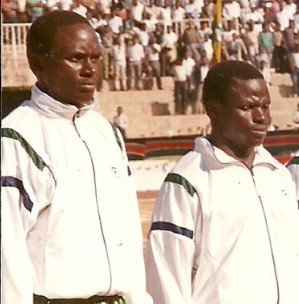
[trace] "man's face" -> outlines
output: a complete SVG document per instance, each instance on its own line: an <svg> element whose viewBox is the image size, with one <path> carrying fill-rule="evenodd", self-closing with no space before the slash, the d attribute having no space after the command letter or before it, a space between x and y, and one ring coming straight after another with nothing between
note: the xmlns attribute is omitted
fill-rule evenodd
<svg viewBox="0 0 299 304"><path fill-rule="evenodd" d="M250 149L262 144L267 132L267 128L270 122L270 114L269 110L270 102L270 96L265 81L261 79L247 80L234 79L230 90L228 96L227 104L219 107L218 120L214 123L218 124L218 128L221 132L222 137L221 142L231 150L236 153L243 150Z"/></svg>
<svg viewBox="0 0 299 304"><path fill-rule="evenodd" d="M38 76L38 84L41 89L60 102L74 105L80 108L85 105L92 103L94 93L99 75L99 67L100 47L96 35L90 26L82 24L77 24L70 26L65 26L59 29L53 39L53 53L49 56L43 58L42 63L42 71Z"/></svg>

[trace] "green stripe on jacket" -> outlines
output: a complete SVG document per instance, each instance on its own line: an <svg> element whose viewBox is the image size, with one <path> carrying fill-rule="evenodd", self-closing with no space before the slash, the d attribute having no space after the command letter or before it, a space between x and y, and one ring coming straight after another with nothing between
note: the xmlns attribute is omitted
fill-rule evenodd
<svg viewBox="0 0 299 304"><path fill-rule="evenodd" d="M170 182L171 182L182 185L189 194L193 197L196 192L196 190L195 189L187 179L180 175L175 173L170 173L166 176L165 181Z"/></svg>
<svg viewBox="0 0 299 304"><path fill-rule="evenodd" d="M3 128L1 131L1 136L19 141L22 146L25 150L28 155L39 170L43 171L43 170L46 165L42 158L40 157L30 145L23 137L23 136L16 131L12 129L8 128Z"/></svg>

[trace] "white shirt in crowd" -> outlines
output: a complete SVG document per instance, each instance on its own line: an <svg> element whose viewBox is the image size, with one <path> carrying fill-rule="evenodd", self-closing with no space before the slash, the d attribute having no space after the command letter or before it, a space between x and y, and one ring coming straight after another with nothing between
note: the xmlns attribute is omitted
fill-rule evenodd
<svg viewBox="0 0 299 304"><path fill-rule="evenodd" d="M121 17L114 15L116 16L114 16L108 20L108 24L113 33L118 34L120 31L120 27L123 26L123 22Z"/></svg>
<svg viewBox="0 0 299 304"><path fill-rule="evenodd" d="M137 61L137 62L141 61L144 57L144 49L142 45L138 43L134 44L128 48L129 61L132 62Z"/></svg>
<svg viewBox="0 0 299 304"><path fill-rule="evenodd" d="M147 52L149 62L150 61L159 61L159 54L161 51L161 46L159 44L155 43L152 46L148 47Z"/></svg>
<svg viewBox="0 0 299 304"><path fill-rule="evenodd" d="M175 65L174 68L174 81L177 82L183 82L187 80L187 75L185 67L182 65Z"/></svg>
<svg viewBox="0 0 299 304"><path fill-rule="evenodd" d="M185 68L187 77L190 77L193 71L195 65L195 61L192 57L188 57L188 58L183 59L183 65Z"/></svg>

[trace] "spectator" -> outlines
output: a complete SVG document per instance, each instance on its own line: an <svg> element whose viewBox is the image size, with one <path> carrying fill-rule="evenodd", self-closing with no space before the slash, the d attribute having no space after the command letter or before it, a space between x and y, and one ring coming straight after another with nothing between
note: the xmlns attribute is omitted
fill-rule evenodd
<svg viewBox="0 0 299 304"><path fill-rule="evenodd" d="M113 38L113 33L109 27L107 24L107 26L103 26L101 33L101 37L104 49L103 55L104 71L104 79L109 80L107 79L112 79L114 75L114 71L113 46L113 42L114 36Z"/></svg>
<svg viewBox="0 0 299 304"><path fill-rule="evenodd" d="M198 19L200 15L201 11L201 7L199 7L199 6L195 0L189 0L185 7L185 17L188 19Z"/></svg>
<svg viewBox="0 0 299 304"><path fill-rule="evenodd" d="M116 91L121 90L126 91L127 89L126 65L126 48L122 39L120 35L116 38L116 42L113 46L113 50L114 66L115 71L114 86Z"/></svg>
<svg viewBox="0 0 299 304"><path fill-rule="evenodd" d="M204 33L204 38L202 42L200 44L200 50L205 52L206 56L210 63L212 61L213 55L214 49L213 51L212 38L211 40L210 35L206 33L205 35Z"/></svg>
<svg viewBox="0 0 299 304"><path fill-rule="evenodd" d="M200 18L213 18L214 16L214 4L212 0L204 0Z"/></svg>
<svg viewBox="0 0 299 304"><path fill-rule="evenodd" d="M290 161L287 165L287 167L289 170L292 176L293 180L295 184L297 197L298 207L299 205L299 149L296 151L295 151Z"/></svg>
<svg viewBox="0 0 299 304"><path fill-rule="evenodd" d="M142 22L143 12L145 8L144 4L143 4L137 0L132 0L131 15L133 20L138 24Z"/></svg>
<svg viewBox="0 0 299 304"><path fill-rule="evenodd" d="M181 40L182 44L192 52L192 55L195 59L196 61L199 57L199 54L197 48L198 38L198 34L193 20L190 20L186 22L186 27L182 35Z"/></svg>
<svg viewBox="0 0 299 304"><path fill-rule="evenodd" d="M252 3L250 6L250 10L245 14L244 15L242 19L243 24L249 23L251 21L253 22L255 31L260 32L262 31L262 25L264 21L264 20L263 16L259 10L257 10L255 4Z"/></svg>
<svg viewBox="0 0 299 304"><path fill-rule="evenodd" d="M88 11L86 7L84 6L82 2L84 0L73 0L73 4L71 6L71 11L72 11L84 17L85 19L87 16L87 11Z"/></svg>
<svg viewBox="0 0 299 304"><path fill-rule="evenodd" d="M259 51L257 55L256 54L254 64L257 69L259 69L260 66L262 61L265 61L266 65L270 68L271 67L271 63L268 55L265 49L261 47L259 47Z"/></svg>
<svg viewBox="0 0 299 304"><path fill-rule="evenodd" d="M270 96L262 75L250 64L238 61L226 61L213 66L205 79L202 99L211 122L211 134L207 137L200 137L195 140L195 148L182 158L166 177L158 195L153 213L147 249L146 264L148 289L155 303L171 304L178 303L299 303L298 279L299 275L299 232L298 209L296 195L290 174L286 168L272 156L263 146L270 120Z"/></svg>
<svg viewBox="0 0 299 304"><path fill-rule="evenodd" d="M162 91L161 71L160 59L159 55L161 51L161 47L160 45L156 43L156 39L152 36L149 40L149 43L146 49L146 52L148 63L150 70L150 76L152 77L156 77L157 88Z"/></svg>
<svg viewBox="0 0 299 304"><path fill-rule="evenodd" d="M128 119L124 112L123 107L119 106L117 108L117 115L114 117L113 122L115 126L119 129L124 139L125 137L126 139L126 130L128 126Z"/></svg>
<svg viewBox="0 0 299 304"><path fill-rule="evenodd" d="M261 60L259 64L259 69L264 78L265 81L268 87L269 87L271 83L271 79L270 70L268 63L264 60Z"/></svg>
<svg viewBox="0 0 299 304"><path fill-rule="evenodd" d="M209 23L206 21L201 21L200 23L200 27L198 31L198 35L199 39L203 39L205 34L207 34L211 37L212 33L213 35L213 30L209 27Z"/></svg>
<svg viewBox="0 0 299 304"><path fill-rule="evenodd" d="M162 75L169 75L170 73L170 68L177 58L177 46L178 38L177 34L173 31L172 26L167 26L166 28L166 32L163 37L161 44L162 50L162 61L161 65L162 69Z"/></svg>
<svg viewBox="0 0 299 304"><path fill-rule="evenodd" d="M299 5L298 3L296 10L296 11L293 17L295 26L295 31L298 35L299 31Z"/></svg>
<svg viewBox="0 0 299 304"><path fill-rule="evenodd" d="M273 68L274 66L276 72L279 73L283 73L285 70L286 51L283 45L283 35L280 29L280 25L279 23L275 23L274 27L273 38L273 43L274 47L273 52Z"/></svg>
<svg viewBox="0 0 299 304"><path fill-rule="evenodd" d="M56 10L45 14L32 24L27 35L27 54L29 65L38 80L33 87L30 98L12 112L2 121L1 194L2 229L2 288L1 299L3 304L21 303L25 304L60 303L84 304L107 303L129 304L152 303L145 287L144 261L142 251L142 234L137 200L122 137L119 131L96 110L93 97L99 72L98 65L100 49L96 35L88 21L81 16L72 12Z"/></svg>
<svg viewBox="0 0 299 304"><path fill-rule="evenodd" d="M28 11L28 15L30 19L30 22L34 22L37 18L43 15L44 11L44 4L42 0L26 0L26 6Z"/></svg>
<svg viewBox="0 0 299 304"><path fill-rule="evenodd" d="M172 23L172 18L171 20L172 14L172 9L169 5L167 1L165 1L164 6L161 7L161 12L160 17L161 15L161 21L164 25L164 27L170 25L171 27Z"/></svg>
<svg viewBox="0 0 299 304"><path fill-rule="evenodd" d="M185 17L185 11L183 7L180 4L179 0L176 0L175 3L175 5L172 10L172 20L173 22L177 22L179 23L184 21Z"/></svg>
<svg viewBox="0 0 299 304"><path fill-rule="evenodd" d="M247 51L244 43L237 33L234 33L233 35L233 39L226 44L226 49L229 61L230 60L242 60L242 52L247 59Z"/></svg>
<svg viewBox="0 0 299 304"><path fill-rule="evenodd" d="M111 16L108 20L108 25L114 36L117 36L120 32L120 27L123 27L123 22L122 18L117 15L116 12L117 12L116 8L115 8L111 10Z"/></svg>
<svg viewBox="0 0 299 304"><path fill-rule="evenodd" d="M237 1L233 0L229 0L225 2L223 6L222 13L225 20L229 20L233 22L233 25L241 16L241 9L240 5Z"/></svg>
<svg viewBox="0 0 299 304"><path fill-rule="evenodd" d="M248 23L248 29L246 29L244 34L243 35L243 40L247 50L248 56L248 58L253 64L255 60L255 56L257 55L259 49L259 45L258 40L259 32L255 31L254 28L254 24L252 21Z"/></svg>
<svg viewBox="0 0 299 304"><path fill-rule="evenodd" d="M291 19L290 18L288 27L284 29L283 34L283 43L286 49L287 57L293 52L294 52L295 44L296 37L294 20Z"/></svg>
<svg viewBox="0 0 299 304"><path fill-rule="evenodd" d="M258 36L259 43L259 47L264 48L269 57L270 62L271 62L274 45L273 40L273 34L270 29L270 24L263 24L263 31L259 33L259 38Z"/></svg>
<svg viewBox="0 0 299 304"><path fill-rule="evenodd" d="M294 112L292 116L292 119L295 124L299 127L299 102L297 105L297 108Z"/></svg>
<svg viewBox="0 0 299 304"><path fill-rule="evenodd" d="M142 82L142 63L145 57L143 46L139 43L139 40L137 36L133 37L133 41L132 45L130 45L128 49L129 63L129 89L135 89L142 90L143 87Z"/></svg>
<svg viewBox="0 0 299 304"><path fill-rule="evenodd" d="M288 27L289 23L289 13L285 8L285 3L284 1L280 1L279 3L278 1L279 7L279 11L276 13L275 17L275 21L279 23L281 25L281 29L282 31L286 28Z"/></svg>
<svg viewBox="0 0 299 304"><path fill-rule="evenodd" d="M295 45L295 49L294 51L290 56L290 60L291 72L293 83L293 96L295 97L299 97L299 43Z"/></svg>
<svg viewBox="0 0 299 304"><path fill-rule="evenodd" d="M185 67L183 65L183 61L182 57L178 56L176 60L173 70L174 84L174 96L175 110L175 114L178 115L185 114L186 109L187 89L187 75Z"/></svg>
<svg viewBox="0 0 299 304"><path fill-rule="evenodd" d="M3 0L1 4L1 10L4 24L5 23L17 23L18 21L17 14L18 8L18 4L17 0Z"/></svg>

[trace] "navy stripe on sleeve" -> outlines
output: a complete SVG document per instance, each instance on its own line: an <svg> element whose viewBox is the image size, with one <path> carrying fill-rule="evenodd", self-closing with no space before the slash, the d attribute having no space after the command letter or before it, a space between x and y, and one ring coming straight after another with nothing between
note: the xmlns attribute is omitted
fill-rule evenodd
<svg viewBox="0 0 299 304"><path fill-rule="evenodd" d="M4 187L14 187L18 189L20 193L20 194L23 198L23 203L25 208L26 208L30 213L33 207L33 203L30 198L28 194L24 188L23 183L22 181L14 177L10 176L3 176L5 177L1 177L1 186Z"/></svg>
<svg viewBox="0 0 299 304"><path fill-rule="evenodd" d="M159 230L163 231L167 231L187 237L191 239L193 239L193 231L183 227L181 227L169 222L160 221L158 222L153 222L151 226L150 231Z"/></svg>

